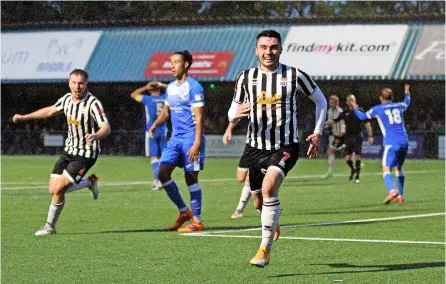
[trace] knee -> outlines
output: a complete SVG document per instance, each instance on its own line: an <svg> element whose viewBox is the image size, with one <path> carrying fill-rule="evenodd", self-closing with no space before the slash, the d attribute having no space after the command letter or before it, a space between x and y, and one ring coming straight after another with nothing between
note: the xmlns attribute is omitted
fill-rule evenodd
<svg viewBox="0 0 446 284"><path fill-rule="evenodd" d="M169 171L168 171L164 168L160 168L158 175L158 179L159 179L161 183L165 183L171 179L171 175L170 175Z"/></svg>
<svg viewBox="0 0 446 284"><path fill-rule="evenodd" d="M198 174L192 173L186 173L185 176L185 181L188 186L190 186L194 184L198 183Z"/></svg>

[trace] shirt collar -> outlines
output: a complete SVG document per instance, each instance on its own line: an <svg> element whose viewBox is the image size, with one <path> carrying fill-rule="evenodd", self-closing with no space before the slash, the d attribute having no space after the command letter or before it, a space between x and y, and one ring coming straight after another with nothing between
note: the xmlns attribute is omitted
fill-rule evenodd
<svg viewBox="0 0 446 284"><path fill-rule="evenodd" d="M279 72L280 69L281 71L282 67L282 65L279 61L277 68L273 71L266 71L262 70L260 64L258 64L257 68L258 68L260 72L267 74L271 74Z"/></svg>

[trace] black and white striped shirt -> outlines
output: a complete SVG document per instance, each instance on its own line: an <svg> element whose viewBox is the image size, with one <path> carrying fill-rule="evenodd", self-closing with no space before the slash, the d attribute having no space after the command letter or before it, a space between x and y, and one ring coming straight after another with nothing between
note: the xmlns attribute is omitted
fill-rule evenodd
<svg viewBox="0 0 446 284"><path fill-rule="evenodd" d="M342 120L337 122L336 122L331 126L332 130L332 135L338 136L341 133L345 133L345 130L346 128L344 120ZM334 110L331 108L328 109L327 116L327 120L333 120L338 118L339 116L343 111L339 106L336 106L336 107Z"/></svg>
<svg viewBox="0 0 446 284"><path fill-rule="evenodd" d="M267 150L279 149L289 144L299 142L297 123L298 94L302 94L315 101L318 107L318 101L314 97L315 91L319 89L315 82L305 73L299 69L289 66L280 63L274 72L266 72L261 70L260 67L248 69L240 73L236 81L235 91L233 99L233 103L240 104L244 102L251 102L251 110L249 116L249 123L246 143L253 147L260 149ZM323 123L325 120L326 110L326 102L325 98L320 91L316 93L322 96L321 100L325 101L325 104L316 115L316 127L315 132L321 133Z"/></svg>
<svg viewBox="0 0 446 284"><path fill-rule="evenodd" d="M87 158L97 158L100 151L100 142L96 139L92 144L88 144L85 138L85 134L92 134L96 132L101 124L108 122L101 103L98 99L89 92L77 103L73 102L71 93L66 94L58 100L55 105L58 112L63 111L66 115L68 127L68 136L65 142L65 146L64 151L68 153L68 154L81 156Z"/></svg>

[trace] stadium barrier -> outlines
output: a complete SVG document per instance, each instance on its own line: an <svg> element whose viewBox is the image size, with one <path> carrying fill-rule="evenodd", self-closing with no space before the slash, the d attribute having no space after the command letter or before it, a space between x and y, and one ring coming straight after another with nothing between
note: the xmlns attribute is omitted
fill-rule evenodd
<svg viewBox="0 0 446 284"><path fill-rule="evenodd" d="M441 159L445 159L445 136L438 136L438 158Z"/></svg>

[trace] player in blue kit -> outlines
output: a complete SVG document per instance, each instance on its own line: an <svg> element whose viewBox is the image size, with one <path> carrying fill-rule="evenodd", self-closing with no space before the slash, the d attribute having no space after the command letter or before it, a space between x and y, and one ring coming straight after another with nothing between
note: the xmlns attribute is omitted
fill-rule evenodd
<svg viewBox="0 0 446 284"><path fill-rule="evenodd" d="M161 182L159 181L158 176L160 165L159 159L166 142L166 122L159 125L153 135L153 137L149 137L148 131L158 116L162 111L164 106L164 102L166 98L165 92L165 85L158 82L151 82L146 85L133 91L130 96L133 99L145 106L146 123L145 152L146 156L150 159L152 167L154 179L152 186L152 190L158 190L162 188Z"/></svg>
<svg viewBox="0 0 446 284"><path fill-rule="evenodd" d="M190 232L202 230L204 229L201 218L201 213L202 193L198 178L199 171L203 169L205 153L205 140L203 128L204 124L203 110L204 106L204 91L201 85L194 79L188 76L188 71L192 63L192 55L187 51L180 51L174 53L171 58L172 72L176 80L167 85L166 92L167 96L163 110L158 117L149 130L149 135L154 135L156 129L170 117L172 125L172 135L163 152L161 158L159 177L167 194L173 203L176 205L180 212L179 216L173 224L168 227L172 230L177 230L181 232ZM177 185L171 177L171 175L175 167L183 167L185 174L185 180L190 192L191 206L192 211L186 206L180 193ZM181 227L185 222L192 220L187 226Z"/></svg>
<svg viewBox="0 0 446 284"><path fill-rule="evenodd" d="M384 183L388 190L388 196L383 200L383 204L389 204L395 198L397 203L404 203L403 197L405 176L402 170L402 167L406 157L408 149L408 138L404 123L404 113L407 109L410 103L409 85L405 85L405 95L404 102L392 102L393 96L392 90L388 88L381 89L379 93L381 104L374 107L365 113L358 110L355 104L354 111L357 117L362 120L371 119L376 117L382 132L384 151L382 161ZM391 168L395 168L395 172L397 179L397 183L398 191L395 187L393 178L391 172Z"/></svg>

